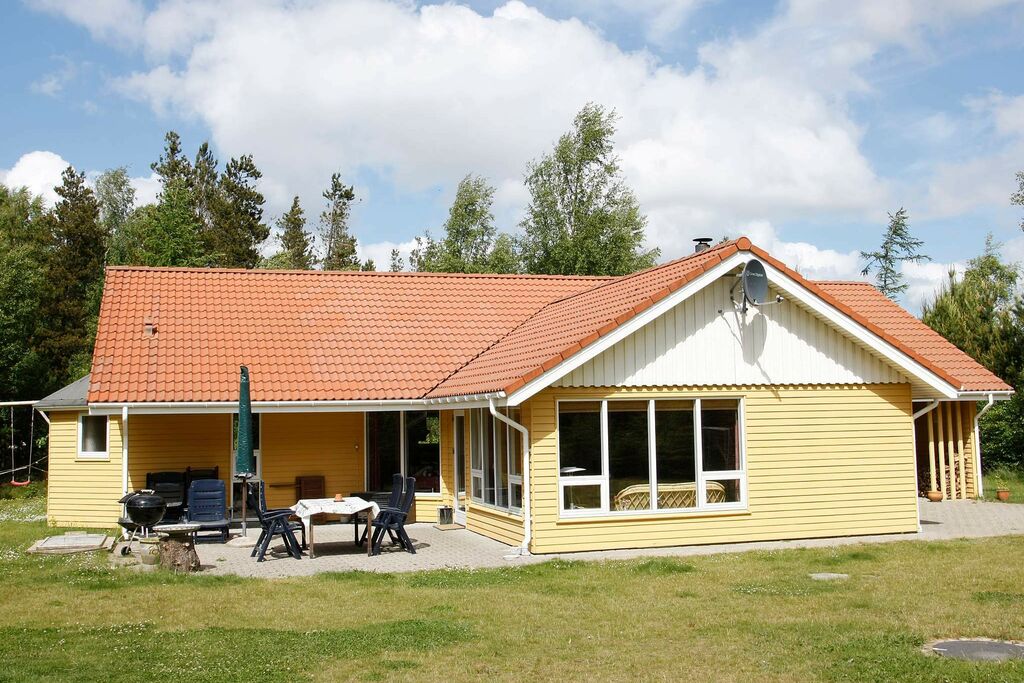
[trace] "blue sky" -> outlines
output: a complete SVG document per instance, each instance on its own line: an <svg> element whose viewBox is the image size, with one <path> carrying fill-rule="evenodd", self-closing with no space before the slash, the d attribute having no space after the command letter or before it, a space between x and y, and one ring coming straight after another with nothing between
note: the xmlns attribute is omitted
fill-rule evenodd
<svg viewBox="0 0 1024 683"><path fill-rule="evenodd" d="M857 277L857 250L875 246L889 211L905 206L934 263L905 271L912 285L906 304L916 309L951 267L978 252L988 231L1002 241L1008 257L1024 260L1020 208L1008 205L1016 171L1024 167L1024 4L1004 1L720 2L709 0L636 0L440 3L305 0L301 2L170 2L38 0L4 5L0 31L0 67L7 97L0 113L0 181L48 193L66 162L91 173L125 164L143 201L156 191L149 169L169 128L180 132L189 151L208 138L222 159L251 151L263 170L269 217L276 218L296 193L314 217L331 171L340 171L361 197L352 226L366 253L382 263L393 245L407 251L414 236L441 225L458 179L468 172L484 174L498 187L497 217L500 227L514 232L526 200L521 181L526 162L544 152L587 100L615 107L622 116L617 141L624 171L649 217L649 239L668 258L687 253L692 237L747 234L812 277Z"/></svg>

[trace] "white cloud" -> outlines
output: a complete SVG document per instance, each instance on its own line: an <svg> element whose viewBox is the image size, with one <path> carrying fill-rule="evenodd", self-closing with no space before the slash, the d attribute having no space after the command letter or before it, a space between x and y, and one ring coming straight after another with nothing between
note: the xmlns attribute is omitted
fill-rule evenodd
<svg viewBox="0 0 1024 683"><path fill-rule="evenodd" d="M64 59L61 67L44 75L29 85L31 90L36 93L51 97L56 97L62 92L66 85L78 75L79 71L79 66L70 60Z"/></svg>
<svg viewBox="0 0 1024 683"><path fill-rule="evenodd" d="M405 270L409 270L409 254L416 246L415 240L399 243L387 241L366 244L358 243L357 252L360 260L373 259L377 271L384 271L389 269L392 249L397 248L403 258Z"/></svg>
<svg viewBox="0 0 1024 683"><path fill-rule="evenodd" d="M155 173L152 173L148 176L132 177L130 180L132 186L135 190L136 198L135 202L136 206L142 206L148 204L155 203L158 195L161 190L161 185L159 176Z"/></svg>
<svg viewBox="0 0 1024 683"><path fill-rule="evenodd" d="M122 43L135 44L145 16L145 9L142 3L137 0L92 0L88 3L77 0L29 0L29 4L37 9L62 16L86 28L94 38L114 43Z"/></svg>
<svg viewBox="0 0 1024 683"><path fill-rule="evenodd" d="M59 198L53 188L61 183L61 174L70 164L59 155L49 151L34 151L22 155L9 170L0 170L0 183L12 188L26 187L33 195L40 195L47 206L52 206Z"/></svg>

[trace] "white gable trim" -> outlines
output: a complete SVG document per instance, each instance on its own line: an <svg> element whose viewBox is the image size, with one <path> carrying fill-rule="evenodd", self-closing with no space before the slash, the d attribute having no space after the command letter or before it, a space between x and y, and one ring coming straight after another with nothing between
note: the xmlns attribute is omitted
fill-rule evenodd
<svg viewBox="0 0 1024 683"><path fill-rule="evenodd" d="M509 406L519 405L563 377L667 312L728 272L757 257L752 252L741 251L731 256L644 311L554 367L508 395L507 402ZM892 362L908 374L918 379L946 398L957 398L957 389L913 359L819 297L767 262L763 262L772 284L850 336Z"/></svg>

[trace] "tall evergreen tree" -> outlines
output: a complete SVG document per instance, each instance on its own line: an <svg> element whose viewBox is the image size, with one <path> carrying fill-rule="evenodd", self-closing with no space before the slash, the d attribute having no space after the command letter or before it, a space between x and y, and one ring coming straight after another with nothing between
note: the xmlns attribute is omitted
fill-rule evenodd
<svg viewBox="0 0 1024 683"><path fill-rule="evenodd" d="M576 115L571 131L561 136L551 152L529 166L525 181L531 197L526 216L521 224L525 232L522 249L526 270L533 273L592 275L617 275L629 273L653 265L660 251L643 249L646 218L641 214L638 201L623 179L613 144L617 114L591 102Z"/></svg>
<svg viewBox="0 0 1024 683"><path fill-rule="evenodd" d="M85 176L69 166L62 174L62 184L55 189L60 199L46 219L53 243L46 266L45 282L40 310L40 324L37 329L38 349L49 371L48 385L44 390L56 388L88 371L102 285L107 235L100 218L99 204L92 190L86 185Z"/></svg>
<svg viewBox="0 0 1024 683"><path fill-rule="evenodd" d="M201 267L208 263L203 227L195 213L193 191L183 180L174 180L167 185L159 204L144 206L131 217L127 232L137 237L136 249L131 256L133 264L150 266Z"/></svg>
<svg viewBox="0 0 1024 683"><path fill-rule="evenodd" d="M399 272L404 270L404 261L398 248L391 249L389 271L392 272Z"/></svg>
<svg viewBox="0 0 1024 683"><path fill-rule="evenodd" d="M151 169L160 177L162 186L166 187L169 182L176 180L187 182L191 181L192 167L182 150L180 136L174 131L168 131L165 135L165 146L163 152L157 161L151 164Z"/></svg>
<svg viewBox="0 0 1024 683"><path fill-rule="evenodd" d="M279 262L281 268L289 269L308 270L314 266L314 259L312 251L312 239L305 229L306 225L305 215L301 207L299 197L295 196L290 209L278 220L278 226L281 231L280 239L283 248Z"/></svg>
<svg viewBox="0 0 1024 683"><path fill-rule="evenodd" d="M207 256L215 265L233 268L254 268L260 261L260 247L270 234L270 228L262 222L265 199L256 188L256 183L263 176L255 165L251 155L243 155L228 162L219 180L219 191L211 208L212 222L207 232Z"/></svg>
<svg viewBox="0 0 1024 683"><path fill-rule="evenodd" d="M321 233L324 245L323 270L358 270L363 269L357 254L357 239L349 232L349 221L351 214L351 205L355 198L354 188L343 184L340 174L334 173L331 178L330 187L322 193L327 205L320 217Z"/></svg>
<svg viewBox="0 0 1024 683"><path fill-rule="evenodd" d="M908 227L908 214L902 207L894 213L889 214L890 221L883 238L883 242L878 250L869 252L861 251L860 256L866 262L861 274L868 275L877 267L876 284L881 292L891 299L895 299L908 288L900 270L901 263L930 261L930 257L918 252L924 241L913 238Z"/></svg>
<svg viewBox="0 0 1024 683"><path fill-rule="evenodd" d="M196 154L194 162L191 168L191 175L189 183L194 205L194 210L203 228L204 232L209 233L213 230L214 211L220 190L220 179L218 173L218 161L214 156L208 142L203 141Z"/></svg>
<svg viewBox="0 0 1024 683"><path fill-rule="evenodd" d="M922 320L962 350L1012 385L1019 392L1009 401L999 403L987 412L981 423L981 433L986 463L1024 466L1024 403L1020 393L1024 388L1024 301L1017 286L1020 275L1018 266L1002 262L998 246L989 234L983 254L970 260L963 276L958 279L952 271L947 283L933 301L924 306Z"/></svg>
<svg viewBox="0 0 1024 683"><path fill-rule="evenodd" d="M493 207L495 188L480 176L467 175L459 183L454 200L443 228L443 237L435 241L428 232L424 238L417 238L417 246L411 254L411 263L417 271L474 273L501 272L510 266L504 261L515 257L514 250L508 251L512 244L508 237L503 241L498 263L494 263L495 246L499 238L494 222Z"/></svg>

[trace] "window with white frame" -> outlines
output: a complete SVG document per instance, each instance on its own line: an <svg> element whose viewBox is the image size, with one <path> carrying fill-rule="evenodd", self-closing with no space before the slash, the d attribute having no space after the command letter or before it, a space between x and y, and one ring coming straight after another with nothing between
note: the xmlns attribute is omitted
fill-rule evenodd
<svg viewBox="0 0 1024 683"><path fill-rule="evenodd" d="M109 459L108 442L108 417L104 415L80 415L78 425L78 457L84 459Z"/></svg>
<svg viewBox="0 0 1024 683"><path fill-rule="evenodd" d="M683 400L621 400L559 401L558 409L559 489L561 510L564 516L669 510L742 508L746 503L746 488L741 399L695 399Z"/></svg>
<svg viewBox="0 0 1024 683"><path fill-rule="evenodd" d="M471 414L470 493L473 501L501 509L517 512L521 510L523 493L522 452L522 438L520 432L494 417L485 409L474 409ZM515 422L519 422L520 416L519 408L498 409Z"/></svg>

